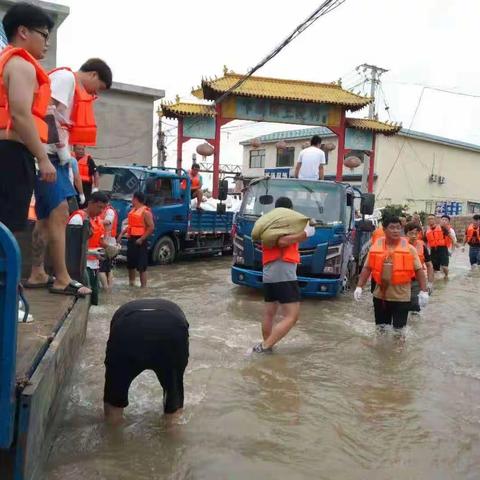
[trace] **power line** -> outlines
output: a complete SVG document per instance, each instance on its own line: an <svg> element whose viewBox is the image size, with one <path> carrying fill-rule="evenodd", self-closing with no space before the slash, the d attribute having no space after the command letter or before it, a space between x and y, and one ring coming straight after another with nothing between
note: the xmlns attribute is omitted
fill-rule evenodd
<svg viewBox="0 0 480 480"><path fill-rule="evenodd" d="M429 90L437 91L454 95L463 96L473 98L480 98L480 94L473 94L465 92L461 92L444 88L437 87L431 86L424 84L412 82L406 82L390 80L389 79L388 83L393 83L405 85L417 86L422 87Z"/></svg>
<svg viewBox="0 0 480 480"><path fill-rule="evenodd" d="M406 138L405 138L400 148L397 156L381 188L378 193L379 199L381 194L389 179L393 171L397 164L406 143ZM414 121L419 109L426 87L423 87L418 100L417 105L410 123L408 129L410 131Z"/></svg>
<svg viewBox="0 0 480 480"><path fill-rule="evenodd" d="M276 56L290 43L321 17L332 11L341 5L347 0L324 0L320 6L303 22L294 29L292 33L285 38L278 46L256 65L248 70L247 74L243 76L231 87L220 96L215 102L217 104L221 103L225 98L238 88L252 75Z"/></svg>

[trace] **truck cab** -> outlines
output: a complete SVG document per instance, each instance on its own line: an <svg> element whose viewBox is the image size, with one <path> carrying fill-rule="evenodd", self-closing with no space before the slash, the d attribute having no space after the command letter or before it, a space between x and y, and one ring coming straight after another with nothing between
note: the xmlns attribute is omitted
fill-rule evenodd
<svg viewBox="0 0 480 480"><path fill-rule="evenodd" d="M293 203L293 209L316 221L316 233L300 244L301 262L297 269L300 288L303 296L320 297L334 297L351 282L358 271L369 235L370 227L367 222L359 222L355 215L356 207L362 211L362 203L371 202L372 198L366 196L364 201L360 192L348 184L328 181L314 181L285 178L274 178L266 177L252 181L246 192L234 224L232 281L236 284L258 288L262 288L262 251L261 244L253 241L251 235L254 223L262 215L273 209L276 199L280 197L289 197ZM364 213L368 213L369 208L363 208ZM359 223L361 228L355 228Z"/></svg>
<svg viewBox="0 0 480 480"><path fill-rule="evenodd" d="M191 200L190 177L184 170L138 166L114 166L116 167L105 166L99 167L100 181L100 189L110 195L111 203L118 213L120 226L125 221L132 206L131 201L134 192L141 191L146 194L148 206L151 208L155 223L155 230L148 242L151 261L157 264L169 264L181 255L192 254L214 254L228 252L232 249L230 232L232 227L233 213L197 210L190 207ZM122 245L126 245L125 240Z"/></svg>

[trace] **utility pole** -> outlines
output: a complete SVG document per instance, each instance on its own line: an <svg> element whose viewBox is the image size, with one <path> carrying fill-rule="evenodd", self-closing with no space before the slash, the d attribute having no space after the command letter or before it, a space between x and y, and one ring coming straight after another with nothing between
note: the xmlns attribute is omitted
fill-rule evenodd
<svg viewBox="0 0 480 480"><path fill-rule="evenodd" d="M368 119L376 119L377 114L376 111L376 94L377 88L380 84L380 77L389 70L373 65L367 64L363 64L356 67L357 72L362 70L367 77L367 79L370 83L370 96L373 100L369 106ZM362 171L361 192L368 192L369 161L364 160L363 173Z"/></svg>
<svg viewBox="0 0 480 480"><path fill-rule="evenodd" d="M157 143L156 141L157 150L158 166L163 167L165 166L166 158L165 133L162 130L162 117L159 113L158 118Z"/></svg>

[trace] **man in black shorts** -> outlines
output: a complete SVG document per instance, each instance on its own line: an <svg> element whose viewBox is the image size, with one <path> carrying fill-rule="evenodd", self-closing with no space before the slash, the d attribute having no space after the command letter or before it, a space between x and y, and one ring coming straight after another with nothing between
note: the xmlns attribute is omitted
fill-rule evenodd
<svg viewBox="0 0 480 480"><path fill-rule="evenodd" d="M189 351L189 325L182 310L175 303L161 299L143 299L129 302L118 309L112 318L106 352L105 364L106 368L104 396L104 408L106 420L115 424L122 421L124 408L129 405L128 398L129 388L133 380L145 370L154 370L163 389L164 414L172 414L184 406L184 397L183 374L188 363Z"/></svg>
<svg viewBox="0 0 480 480"><path fill-rule="evenodd" d="M18 3L11 6L3 19L3 26L9 45L0 53L0 160L2 174L0 176L0 222L4 223L12 232L19 232L26 227L29 207L32 196L36 174L34 157L37 159L41 179L47 182L55 182L56 172L47 155L44 145L48 139L48 127L44 120L50 99L49 79L46 73L37 61L43 59L48 49L48 37L55 24L46 12L39 7L24 3Z"/></svg>
<svg viewBox="0 0 480 480"><path fill-rule="evenodd" d="M279 237L276 247L270 248L263 246L263 280L265 307L262 325L263 342L256 344L251 351L255 353L271 352L273 346L285 336L297 322L299 314L301 296L296 274L297 266L300 262L299 243L315 233L315 228L308 225L301 233ZM275 208L293 208L291 200L286 197L279 197L275 204ZM281 320L274 325L274 320L278 312L281 316Z"/></svg>

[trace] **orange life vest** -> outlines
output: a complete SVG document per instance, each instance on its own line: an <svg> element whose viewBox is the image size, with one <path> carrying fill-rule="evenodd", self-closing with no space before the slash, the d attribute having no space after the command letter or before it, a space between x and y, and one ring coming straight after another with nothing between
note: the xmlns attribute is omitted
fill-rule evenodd
<svg viewBox="0 0 480 480"><path fill-rule="evenodd" d="M70 120L71 124L67 126L69 133L69 145L80 144L78 145L96 146L97 128L94 111L94 102L97 97L88 93L81 84L75 73L75 87L73 103ZM49 72L49 75L60 70L66 70L73 73L71 69L67 67L59 67Z"/></svg>
<svg viewBox="0 0 480 480"><path fill-rule="evenodd" d="M45 144L48 139L48 127L44 119L51 99L50 80L47 74L40 64L35 60L33 56L24 49L15 47L8 45L0 54L0 130L9 130L12 126L12 119L9 111L8 96L6 88L3 79L4 68L7 63L13 56L18 55L33 65L36 71L36 79L39 87L35 90L31 110L40 140Z"/></svg>
<svg viewBox="0 0 480 480"><path fill-rule="evenodd" d="M192 176L191 172L190 170L189 174L191 182L191 190L200 188L201 184L200 186L201 177L200 175ZM182 180L181 184L181 188L184 190L186 189L187 185L187 184L186 180Z"/></svg>
<svg viewBox="0 0 480 480"><path fill-rule="evenodd" d="M35 221L37 220L37 217L35 209L35 205L36 203L35 198L32 194L32 196L29 207L28 214L28 220Z"/></svg>
<svg viewBox="0 0 480 480"><path fill-rule="evenodd" d="M415 243L415 244L412 245L416 248L422 267L425 263L425 261L424 248L425 244L424 244L423 240L421 240L417 239Z"/></svg>
<svg viewBox="0 0 480 480"><path fill-rule="evenodd" d="M430 248L433 248L443 246L451 246L452 242L449 236L446 237L440 225L436 225L434 229L430 227L427 229L426 234L427 243Z"/></svg>
<svg viewBox="0 0 480 480"><path fill-rule="evenodd" d="M372 276L379 286L382 284L382 275L384 262L390 255L392 259L392 272L391 285L397 285L410 283L412 278L415 274L414 265L414 258L410 250L408 242L406 238L401 238L395 248L391 251L387 248L385 239L384 237L377 240L372 246L369 253L369 267L372 272Z"/></svg>
<svg viewBox="0 0 480 480"><path fill-rule="evenodd" d="M467 229L466 232L466 239L467 243L471 243L478 244L480 245L480 226L476 228L474 224L470 224ZM476 241L473 240L476 238Z"/></svg>
<svg viewBox="0 0 480 480"><path fill-rule="evenodd" d="M76 210L70 215L69 220L76 215L80 215L84 223L88 218L90 225L91 233L88 240L88 249L94 249L102 247L100 242L105 233L105 229L102 221L99 215L93 218L89 218L87 212L84 210ZM98 259L98 257L94 255L87 255L87 259L92 260Z"/></svg>
<svg viewBox="0 0 480 480"><path fill-rule="evenodd" d="M149 207L143 206L137 209L133 208L128 214L128 222L127 237L140 237L144 235L146 231L146 226L144 220L144 213L150 211Z"/></svg>
<svg viewBox="0 0 480 480"><path fill-rule="evenodd" d="M372 245L380 238L384 237L385 235L382 225L375 230L373 231L371 239Z"/></svg>
<svg viewBox="0 0 480 480"><path fill-rule="evenodd" d="M270 248L263 246L262 249L262 257L263 265L273 262L280 259L285 262L293 263L297 264L301 262L299 250L298 243L296 243L285 247L274 247Z"/></svg>
<svg viewBox="0 0 480 480"><path fill-rule="evenodd" d="M109 203L100 216L102 223L105 219L107 210L111 209L114 213L114 219L111 228L111 236L116 238L117 234L118 222L118 214L116 210L115 210Z"/></svg>
<svg viewBox="0 0 480 480"><path fill-rule="evenodd" d="M90 157L91 156L87 154L82 157L78 162L79 172L81 179L82 182L91 184L93 181L89 171L88 161Z"/></svg>

